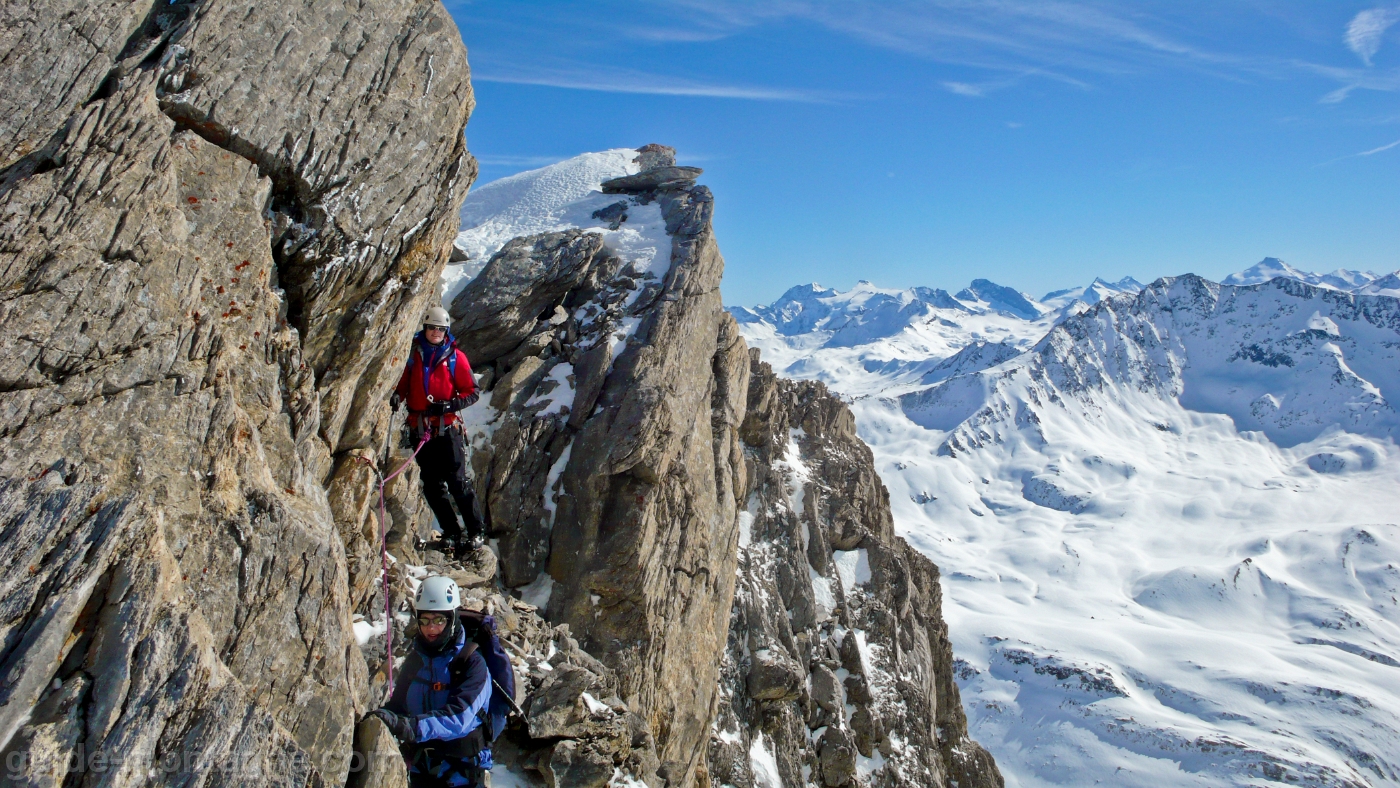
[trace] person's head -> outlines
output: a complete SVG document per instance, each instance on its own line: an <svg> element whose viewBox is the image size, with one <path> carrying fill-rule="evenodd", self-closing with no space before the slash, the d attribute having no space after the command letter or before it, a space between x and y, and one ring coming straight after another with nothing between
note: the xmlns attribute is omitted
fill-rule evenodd
<svg viewBox="0 0 1400 788"><path fill-rule="evenodd" d="M429 343L435 345L442 344L446 338L450 322L449 316L446 310L439 306L428 308L423 320L423 335Z"/></svg>
<svg viewBox="0 0 1400 788"><path fill-rule="evenodd" d="M433 576L422 580L414 599L414 607L418 623L418 635L425 643L436 646L454 637L457 618L457 609L461 599L460 591L455 581L445 576Z"/></svg>
<svg viewBox="0 0 1400 788"><path fill-rule="evenodd" d="M436 643L452 622L450 612L425 611L417 614L419 634L428 642Z"/></svg>

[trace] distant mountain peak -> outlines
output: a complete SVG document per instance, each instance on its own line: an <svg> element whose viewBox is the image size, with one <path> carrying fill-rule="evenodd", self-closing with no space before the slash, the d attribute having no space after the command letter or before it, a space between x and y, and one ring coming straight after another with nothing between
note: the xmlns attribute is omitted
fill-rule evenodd
<svg viewBox="0 0 1400 788"><path fill-rule="evenodd" d="M1030 297L1012 288L1003 286L986 279L979 278L973 280L970 285L953 296L958 300L971 303L986 304L989 308L1010 313L1027 320L1034 320L1040 317L1044 310L1033 302Z"/></svg>
<svg viewBox="0 0 1400 788"><path fill-rule="evenodd" d="M1303 271L1276 257L1265 257L1258 263L1240 272L1228 276L1221 280L1221 285L1246 286L1261 284L1277 278L1287 278L1326 288L1348 292L1356 292L1382 277L1374 272L1339 268L1326 274Z"/></svg>
<svg viewBox="0 0 1400 788"><path fill-rule="evenodd" d="M1088 304L1094 304L1114 295L1139 292L1147 286L1130 276L1124 276L1114 283L1097 276L1088 286L1063 289L1050 292L1040 299L1042 305L1053 308L1066 309L1076 301Z"/></svg>

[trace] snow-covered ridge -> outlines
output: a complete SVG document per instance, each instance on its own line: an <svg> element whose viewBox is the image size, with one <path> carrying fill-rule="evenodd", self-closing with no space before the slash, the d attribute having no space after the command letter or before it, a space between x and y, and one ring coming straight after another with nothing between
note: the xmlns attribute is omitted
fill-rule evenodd
<svg viewBox="0 0 1400 788"><path fill-rule="evenodd" d="M871 394L901 383L916 383L942 361L973 343L1004 344L1026 350L1063 316L1088 307L1081 300L1056 308L1044 305L1029 296L984 280L978 280L954 296L942 289L919 287L888 290L863 281L846 293L812 284L792 288L771 304L752 308L730 307L751 346L759 347L765 359L785 376L820 379L849 397Z"/></svg>
<svg viewBox="0 0 1400 788"><path fill-rule="evenodd" d="M1109 282L1097 277L1089 286L1052 291L1040 299L1043 304L1056 308L1063 309L1077 300L1087 304L1095 304L1106 298L1126 293L1135 293L1143 289L1143 284L1129 276L1114 282Z"/></svg>
<svg viewBox="0 0 1400 788"><path fill-rule="evenodd" d="M1119 389L1177 401L1192 412L1227 414L1239 429L1261 431L1273 442L1286 447L1316 438L1328 428L1384 438L1395 438L1400 422L1394 403L1400 402L1400 304L1400 299L1371 296L1354 296L1284 278L1249 287L1220 286L1195 276L1159 280L1136 296L1106 300L1085 313L1065 319L1023 356L948 382L901 398L906 413L917 422L968 424L963 432L984 431L991 421L1015 418L1011 401L995 416L975 418L964 410L985 408L994 391L1015 386L1023 375L1045 384L1038 399L1062 401L1072 395L1085 407L1103 407L1102 399L1120 399ZM1010 400L1021 401L1019 390Z"/></svg>
<svg viewBox="0 0 1400 788"><path fill-rule="evenodd" d="M461 230L455 241L456 248L467 257L466 261L447 266L442 276L442 301L447 304L502 246L513 238L573 228L597 228L599 232L614 234L609 246L629 246L629 236L641 223L634 220L616 229L609 229L610 222L593 217L594 212L618 201L618 196L601 194L602 181L638 173L637 150L622 148L596 153L588 153L545 167L520 173L474 188L460 210Z"/></svg>
<svg viewBox="0 0 1400 788"><path fill-rule="evenodd" d="M1322 274L1302 271L1277 258L1267 257L1260 262L1241 272L1225 277L1221 283L1228 285L1246 285L1261 284L1276 278L1293 279L1317 286L1346 292L1357 293L1381 276L1372 272L1347 269L1338 269L1330 273Z"/></svg>

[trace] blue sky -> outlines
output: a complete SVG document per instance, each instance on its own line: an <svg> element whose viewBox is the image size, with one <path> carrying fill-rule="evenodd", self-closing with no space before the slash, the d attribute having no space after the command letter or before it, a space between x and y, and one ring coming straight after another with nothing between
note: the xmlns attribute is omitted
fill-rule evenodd
<svg viewBox="0 0 1400 788"><path fill-rule="evenodd" d="M981 276L1039 295L1051 289L1130 275L1143 280L1190 271L1218 279L1270 255L1310 270L1400 269L1400 4L1284 0L1092 2L1074 0L672 1L588 3L447 1L467 43L478 104L466 136L482 166L479 184L588 151L658 142L677 147L681 162L701 166L717 200L716 230L727 264L723 288L727 304L770 302L790 285L812 281L845 289L861 278L891 288L918 284L956 289Z"/></svg>

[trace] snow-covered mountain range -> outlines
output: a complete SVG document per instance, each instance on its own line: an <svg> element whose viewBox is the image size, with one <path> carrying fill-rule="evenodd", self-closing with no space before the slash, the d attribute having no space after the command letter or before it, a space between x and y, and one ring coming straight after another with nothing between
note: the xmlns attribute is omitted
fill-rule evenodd
<svg viewBox="0 0 1400 788"><path fill-rule="evenodd" d="M782 376L821 380L848 400L890 493L896 530L943 568L944 604L972 734L995 755L1009 786L1187 786L1266 785L1400 786L1400 416L1400 276L1342 270L1314 275L1270 258L1217 284L1191 275L1142 283L1127 277L1033 296L980 278L961 288L881 288L865 281L846 291L801 284L766 306L731 308L747 340ZM458 246L469 258L443 275L447 301L511 236L570 227L593 228L630 259L665 241L656 217L642 213L620 226L593 215L615 199L595 192L597 182L634 171L631 150L592 154L478 188L465 206Z"/></svg>
<svg viewBox="0 0 1400 788"><path fill-rule="evenodd" d="M864 282L845 293L810 285L794 288L767 308L733 309L747 337L782 374L821 379L848 398L890 492L898 531L945 569L945 604L973 735L992 751L1011 785L1199 786L1289 784L1400 786L1400 457L1400 292L1389 292L1396 277L1345 271L1316 276L1267 260L1218 284L1193 276L1160 279L1145 287L1129 279L1031 297L981 280L954 295L926 288L883 290Z"/></svg>

